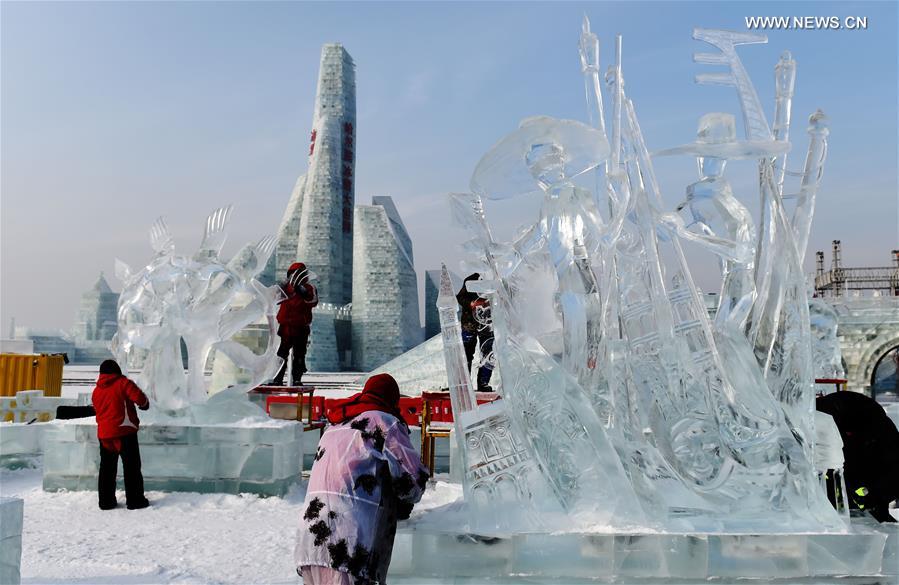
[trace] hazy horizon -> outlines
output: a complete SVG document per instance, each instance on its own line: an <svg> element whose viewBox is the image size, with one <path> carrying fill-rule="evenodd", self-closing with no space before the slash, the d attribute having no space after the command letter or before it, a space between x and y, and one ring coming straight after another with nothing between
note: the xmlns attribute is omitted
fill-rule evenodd
<svg viewBox="0 0 899 585"><path fill-rule="evenodd" d="M709 68L692 63L692 54L708 48L690 37L694 26L746 30L744 17L811 14L868 16L868 30L766 30L768 44L741 47L740 53L771 119L773 107L773 68L781 52L789 48L798 65L788 168L799 171L805 156L807 117L820 106L831 121L829 150L805 266L812 271L815 250L824 250L829 267L831 239L843 241L843 266L889 266L889 250L899 247L899 205L897 201L897 7L895 3L624 2L572 3L28 3L2 2L0 33L0 336L5 338L11 317L22 327L71 329L81 296L104 270L111 287L121 289L113 274L116 257L138 268L151 258L147 232L155 217L165 216L181 253L191 254L200 239L206 215L220 205L235 204L225 258L248 241L276 232L296 178L305 172L321 44L339 41L354 58L357 70L356 205L368 205L375 194L392 196L412 239L421 298L425 272L444 263L457 272L465 233L449 224L444 194L466 190L477 160L524 118L540 114L586 120L577 42L584 13L600 38L603 69L610 63L614 34L624 34L624 75L651 151L694 141L698 117L713 110L741 115L733 89L694 85L692 76ZM696 162L685 156L655 161L666 204L673 208L696 177ZM487 214L501 237L534 220L540 201L519 199L488 203ZM727 171L736 195L755 213L758 208L753 162L732 162ZM717 261L708 254L690 252L697 283L706 290L716 290Z"/></svg>

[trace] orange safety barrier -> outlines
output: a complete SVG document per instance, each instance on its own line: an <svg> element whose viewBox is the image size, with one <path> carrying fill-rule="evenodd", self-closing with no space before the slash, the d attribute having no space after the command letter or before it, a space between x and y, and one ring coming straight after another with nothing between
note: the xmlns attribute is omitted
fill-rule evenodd
<svg viewBox="0 0 899 585"><path fill-rule="evenodd" d="M65 359L62 354L0 354L0 396L14 396L20 390L43 390L44 396L59 397L61 393L63 368Z"/></svg>
<svg viewBox="0 0 899 585"><path fill-rule="evenodd" d="M399 405L403 419L409 426L421 426L421 452L422 462L433 470L435 455L435 443L437 438L448 437L454 421L450 396L448 392L425 392L419 397L401 397ZM290 405L297 410L291 409L288 417L292 419L296 411L296 419L304 422L305 430L323 429L327 416L334 404L342 399L327 399L323 397L313 397L314 389L308 387L284 389L290 393L266 396L266 411L271 413L272 405ZM498 394L493 392L475 392L478 405L492 402L500 398Z"/></svg>

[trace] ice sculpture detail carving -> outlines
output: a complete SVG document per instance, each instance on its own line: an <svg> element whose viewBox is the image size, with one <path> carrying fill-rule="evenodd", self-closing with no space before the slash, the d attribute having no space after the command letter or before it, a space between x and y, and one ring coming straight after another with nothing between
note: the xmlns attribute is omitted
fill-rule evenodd
<svg viewBox="0 0 899 585"><path fill-rule="evenodd" d="M278 287L265 288L255 278L263 269L277 242L270 236L242 247L227 263L219 255L227 234L226 230L232 208L228 206L214 211L208 218L200 247L192 257L176 254L173 239L164 220L160 218L151 226L150 239L155 255L146 267L134 274L121 260L116 262L116 274L123 283L118 309L118 331L112 343L114 354L123 366L144 359L139 381L157 409L172 414L185 414L189 406L206 403L208 394L204 381L204 371L208 357L213 350L223 353L239 367L249 371L250 385L258 384L273 374L279 363L276 356L274 310ZM231 339L242 328L261 319L267 322L270 334L267 350L259 356ZM182 365L182 342L187 352L187 372ZM230 389L229 394L238 394L247 388L243 386Z"/></svg>
<svg viewBox="0 0 899 585"><path fill-rule="evenodd" d="M841 379L845 377L845 373L842 363L842 357L838 333L838 315L832 306L821 298L811 298L809 302L809 309L812 344L812 356L815 367L814 372L815 378L832 379ZM828 393L834 390L833 384L822 384L817 386L817 391Z"/></svg>
<svg viewBox="0 0 899 585"><path fill-rule="evenodd" d="M541 497L536 485L541 478L529 453L523 446L523 440L517 427L512 426L503 401L478 406L468 370L457 311L458 306L449 274L444 264L442 268L439 295L437 299L450 395L454 414L456 434L463 460L463 490L472 510L472 529L482 533L510 527L509 518L516 517L515 528L523 529L536 527L537 519L533 506L535 499Z"/></svg>
<svg viewBox="0 0 899 585"><path fill-rule="evenodd" d="M767 41L763 35L696 29L693 37L716 46L721 53L695 55L697 62L729 66L727 73L698 75L698 82L734 86L740 102L747 139L737 140L734 115L714 112L701 117L696 142L659 154L688 154L698 159L700 176L674 211L666 211L634 104L625 93L621 37L616 41L615 62L605 77L611 99L611 118L606 125L598 71L598 40L585 20L579 48L592 127L573 121L543 117L529 118L482 157L471 178L472 193L451 195L453 217L470 231L469 260L485 277L468 285L491 302L495 339L493 350L512 437L521 437L521 458L532 459L559 506L574 520L697 530L843 530L843 525L821 492L813 465L812 375L808 307L801 266L826 148L826 120L820 112L811 117L809 153L802 174L784 170L796 64L787 52L778 61L775 123L773 132L735 46ZM544 199L538 219L510 242L495 241L487 222L483 200L539 195ZM682 240L697 244L721 258L721 296L717 320L709 320L683 253ZM762 220L755 222L741 199L752 194L734 193L724 174L728 160L757 160L763 204ZM444 330L445 352L457 401L472 401L464 363L452 369L455 333ZM801 174L798 196L784 196L784 182ZM783 200L797 203L790 216ZM545 517L549 508L535 507Z"/></svg>

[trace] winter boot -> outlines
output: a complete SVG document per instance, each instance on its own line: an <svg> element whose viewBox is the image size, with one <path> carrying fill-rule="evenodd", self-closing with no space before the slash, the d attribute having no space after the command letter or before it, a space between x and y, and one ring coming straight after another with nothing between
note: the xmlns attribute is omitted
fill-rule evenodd
<svg viewBox="0 0 899 585"><path fill-rule="evenodd" d="M128 510L134 510L147 508L150 504L148 500L144 497L143 499L137 502L133 503L128 502L127 507Z"/></svg>

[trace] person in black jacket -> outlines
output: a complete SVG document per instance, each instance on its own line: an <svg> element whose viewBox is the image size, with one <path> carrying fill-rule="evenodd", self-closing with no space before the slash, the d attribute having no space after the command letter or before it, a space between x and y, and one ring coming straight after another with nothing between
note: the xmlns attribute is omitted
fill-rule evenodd
<svg viewBox="0 0 899 585"><path fill-rule="evenodd" d="M489 301L466 289L466 283L481 279L480 274L474 273L466 277L461 289L456 296L461 309L460 318L463 344L466 354L469 373L478 343L480 342L482 361L477 374L477 391L491 391L489 384L493 370L492 356L494 338L491 321Z"/></svg>
<svg viewBox="0 0 899 585"><path fill-rule="evenodd" d="M851 508L868 510L879 522L895 522L889 511L890 502L899 498L899 432L882 407L873 399L863 394L850 391L840 391L816 398L816 410L832 415L843 441L844 463L844 475Z"/></svg>

